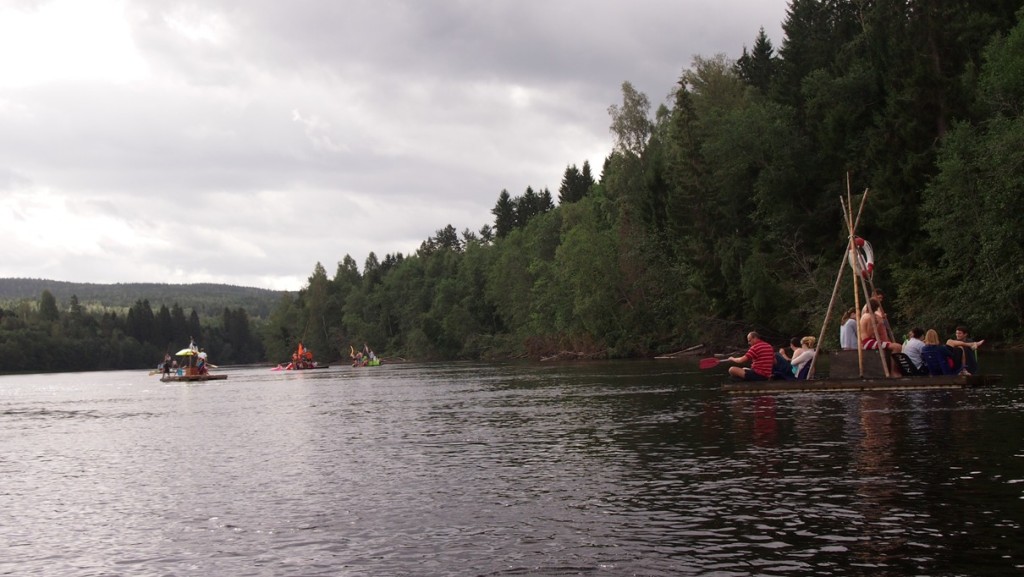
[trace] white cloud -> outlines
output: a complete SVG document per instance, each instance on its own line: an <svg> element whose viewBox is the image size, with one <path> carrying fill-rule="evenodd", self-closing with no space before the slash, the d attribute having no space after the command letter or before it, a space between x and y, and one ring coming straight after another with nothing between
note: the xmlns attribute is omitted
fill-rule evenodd
<svg viewBox="0 0 1024 577"><path fill-rule="evenodd" d="M443 226L475 230L492 221L490 210L502 188L517 196L529 185L556 193L565 166L589 160L596 173L611 147L607 107L620 101L620 82L629 80L656 104L664 99L695 54L740 53L763 25L778 46L786 0L680 0L527 2L496 0L486 2L395 0L343 3L326 1L29 0L0 5L0 241L18 255L0 262L0 275L91 282L218 282L299 289L319 261L331 273L346 253L362 263L367 254L410 253Z"/></svg>
<svg viewBox="0 0 1024 577"><path fill-rule="evenodd" d="M33 5L34 9L24 10L0 7L0 87L16 87L71 80L92 80L122 83L142 78L146 72L146 66L133 44L129 27L123 15L123 2L112 0L94 0L87 2L76 0L54 0Z"/></svg>

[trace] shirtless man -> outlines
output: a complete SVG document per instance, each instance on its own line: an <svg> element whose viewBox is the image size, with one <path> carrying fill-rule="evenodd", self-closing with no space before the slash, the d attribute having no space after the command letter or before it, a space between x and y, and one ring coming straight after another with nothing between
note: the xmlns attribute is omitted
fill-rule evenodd
<svg viewBox="0 0 1024 577"><path fill-rule="evenodd" d="M898 343L892 342L886 339L885 319L880 310L880 304L876 299L872 298L866 307L871 310L862 314L859 322L859 326L861 338L861 349L868 350L886 349L894 353L902 352L902 346ZM879 338L875 338L877 333Z"/></svg>

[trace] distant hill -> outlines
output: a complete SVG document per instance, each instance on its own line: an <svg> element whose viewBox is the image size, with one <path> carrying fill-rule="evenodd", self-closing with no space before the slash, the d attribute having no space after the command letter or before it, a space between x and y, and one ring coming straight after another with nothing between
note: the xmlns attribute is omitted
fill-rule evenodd
<svg viewBox="0 0 1024 577"><path fill-rule="evenodd" d="M62 309L67 307L73 294L77 297L80 304L88 308L97 307L116 310L126 309L139 300L148 300L152 309L157 312L162 304L169 308L178 303L185 311L196 310L201 317L220 315L225 307L232 309L243 308L251 317L266 318L287 292L222 284L203 283L191 284L131 283L105 284L79 283L38 279L0 278L0 306L7 308L26 300L37 302L44 290L48 290L57 300Z"/></svg>

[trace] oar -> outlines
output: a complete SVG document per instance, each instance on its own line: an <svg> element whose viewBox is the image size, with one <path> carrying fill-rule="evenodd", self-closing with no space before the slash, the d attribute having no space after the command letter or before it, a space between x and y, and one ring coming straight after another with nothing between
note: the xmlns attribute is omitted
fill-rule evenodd
<svg viewBox="0 0 1024 577"><path fill-rule="evenodd" d="M708 369L716 367L724 361L722 359L714 358L706 358L699 361L699 369Z"/></svg>

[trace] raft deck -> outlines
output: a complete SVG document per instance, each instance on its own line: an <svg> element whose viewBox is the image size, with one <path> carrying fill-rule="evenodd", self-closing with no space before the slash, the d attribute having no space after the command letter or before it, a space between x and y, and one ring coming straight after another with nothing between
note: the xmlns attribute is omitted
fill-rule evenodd
<svg viewBox="0 0 1024 577"><path fill-rule="evenodd" d="M826 357L830 369L827 377L798 380L734 381L721 386L723 391L738 394L753 394L799 392L854 392L916 390L942 390L971 388L992 385L1001 381L1001 375L982 374L974 375L941 375L935 376L885 377L877 351L865 351L863 369L855 350L831 351Z"/></svg>
<svg viewBox="0 0 1024 577"><path fill-rule="evenodd" d="M971 388L995 384L1001 380L1001 375L944 375L940 376L923 376L888 378L830 378L799 380L774 380L749 382L745 381L724 384L723 390L730 393L755 394L787 392L857 392L911 390L941 390Z"/></svg>

